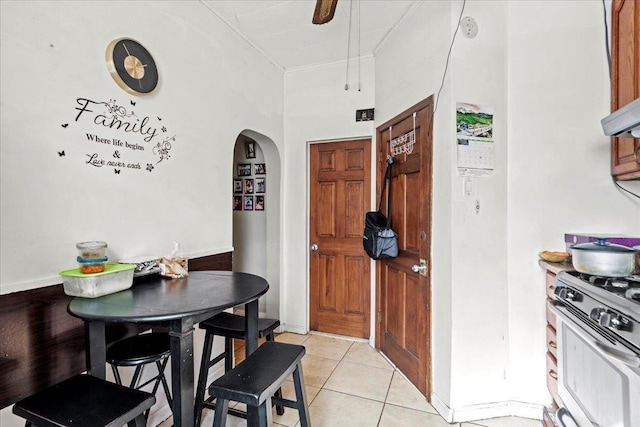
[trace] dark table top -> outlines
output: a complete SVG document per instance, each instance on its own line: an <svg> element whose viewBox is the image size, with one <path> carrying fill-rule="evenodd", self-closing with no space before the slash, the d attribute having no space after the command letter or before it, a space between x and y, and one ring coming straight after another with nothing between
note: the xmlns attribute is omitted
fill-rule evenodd
<svg viewBox="0 0 640 427"><path fill-rule="evenodd" d="M134 284L130 289L92 299L77 297L70 302L68 310L71 315L87 320L95 320L109 322L153 322L174 320L186 317L195 317L248 302L266 293L269 287L266 280L258 276L246 273L219 271L196 271L181 279L174 279L157 276Z"/></svg>

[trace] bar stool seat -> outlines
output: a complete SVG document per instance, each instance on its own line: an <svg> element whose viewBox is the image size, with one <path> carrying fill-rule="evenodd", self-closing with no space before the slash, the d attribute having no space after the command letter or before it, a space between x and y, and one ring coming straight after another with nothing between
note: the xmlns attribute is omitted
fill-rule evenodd
<svg viewBox="0 0 640 427"><path fill-rule="evenodd" d="M106 352L106 360L112 367L113 373L117 384L122 384L121 376L118 370L118 366L136 366L129 388L140 389L153 382L152 394L156 394L160 384L162 384L164 392L170 407L173 407L171 393L166 379L165 372L166 367L170 353L170 339L167 333L154 332L141 334L121 340L113 344ZM141 384L142 375L145 365L155 363L157 370L157 375ZM148 410L145 416L148 416Z"/></svg>
<svg viewBox="0 0 640 427"><path fill-rule="evenodd" d="M223 312L200 323L199 328L206 331L195 399L195 417L196 427L200 425L201 416L204 408L215 409L214 397L205 398L209 369L220 361L225 360L225 374L233 368L233 359L234 355L233 344L234 339L245 339L245 317L231 313ZM258 323L258 330L259 338L264 338L268 341L274 341L274 330L281 324L278 319L259 318ZM225 337L225 351L211 359L213 341L215 335ZM229 412L237 416L246 418L246 412L230 409ZM278 415L284 414L284 408L280 404L276 408ZM281 396L281 391L277 390L277 396Z"/></svg>
<svg viewBox="0 0 640 427"><path fill-rule="evenodd" d="M277 342L266 342L246 359L222 377L215 380L209 388L209 392L218 402L214 418L214 427L225 427L229 401L237 401L258 409L257 419L248 420L248 425L252 427L266 427L270 425L272 400L278 404L298 409L301 427L311 427L302 368L302 359L306 351L303 346ZM275 392L280 389L281 385L292 373L297 400L293 401L274 396Z"/></svg>
<svg viewBox="0 0 640 427"><path fill-rule="evenodd" d="M144 427L146 422L145 412L155 403L155 396L149 393L125 387L88 375L77 375L15 403L12 410L15 415L26 419L25 426L52 427L120 427L127 424L131 427Z"/></svg>

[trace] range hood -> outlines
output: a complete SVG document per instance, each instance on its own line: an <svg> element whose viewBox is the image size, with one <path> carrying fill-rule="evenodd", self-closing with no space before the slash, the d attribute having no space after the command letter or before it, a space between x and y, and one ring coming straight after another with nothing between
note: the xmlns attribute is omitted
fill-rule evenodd
<svg viewBox="0 0 640 427"><path fill-rule="evenodd" d="M601 120L602 127L605 135L610 136L636 138L640 138L640 97L619 109Z"/></svg>

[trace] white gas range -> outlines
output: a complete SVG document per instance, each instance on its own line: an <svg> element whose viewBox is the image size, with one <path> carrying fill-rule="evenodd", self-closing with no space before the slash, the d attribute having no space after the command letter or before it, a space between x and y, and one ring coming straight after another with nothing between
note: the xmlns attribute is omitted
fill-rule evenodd
<svg viewBox="0 0 640 427"><path fill-rule="evenodd" d="M552 308L558 318L558 386L564 409L564 425L576 425L580 427L640 427L640 277L610 278L586 275L572 271L559 273L556 280L555 299Z"/></svg>

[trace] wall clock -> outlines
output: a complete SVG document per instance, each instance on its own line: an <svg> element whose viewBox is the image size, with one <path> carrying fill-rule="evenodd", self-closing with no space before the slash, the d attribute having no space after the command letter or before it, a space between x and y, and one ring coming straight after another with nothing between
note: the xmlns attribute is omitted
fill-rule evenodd
<svg viewBox="0 0 640 427"><path fill-rule="evenodd" d="M122 38L112 41L108 46L106 52L106 60L107 66L112 77L121 88L133 95L147 95L151 93L156 89L158 82L158 71L154 59L147 49L138 42L132 39L126 38Z"/></svg>

